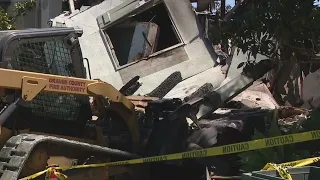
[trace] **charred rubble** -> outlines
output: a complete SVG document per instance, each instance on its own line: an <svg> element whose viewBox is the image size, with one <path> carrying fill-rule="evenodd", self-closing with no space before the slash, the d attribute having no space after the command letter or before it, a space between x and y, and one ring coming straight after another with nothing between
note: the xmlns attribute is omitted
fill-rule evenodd
<svg viewBox="0 0 320 180"><path fill-rule="evenodd" d="M269 123L266 117L270 115L271 109L251 108L243 104L239 101L238 103L230 101L251 86L267 72L273 67L269 61L262 61L236 78L228 82L215 90L209 84L205 84L189 96L183 99L176 98L170 99L162 98L181 81L181 74L178 72L173 73L161 84L146 96L126 96L135 105L141 126L142 142L140 154L145 157L163 155L218 146L251 140L252 135L256 129L257 131L264 132ZM176 178L191 179L201 179L205 178L206 169L212 174L222 176L235 175L239 174L241 165L237 154L206 158L190 159L156 163L149 163L150 173L151 179L172 179ZM136 77L124 86L121 91L125 92L137 83L138 78ZM125 147L117 147L121 149ZM111 134L106 131L106 134ZM126 95L132 95L132 93Z"/></svg>
<svg viewBox="0 0 320 180"><path fill-rule="evenodd" d="M164 98L166 94L178 84L181 80L181 75L179 71L172 74L162 83L148 94L144 96L134 96L135 90L142 86L139 82L139 77L135 77L120 89L136 107L136 112L140 123L141 139L140 156L147 157L190 151L253 140L256 132L272 136L268 131L271 127L274 119L275 112L277 112L277 123L282 134L305 131L307 126L313 126L305 122L312 115L308 110L290 107L280 107L273 98L266 85L262 80L264 74L268 72L273 67L270 61L265 60L251 67L244 69L242 74L226 83L215 90L210 83L206 83L193 93L183 99L177 98ZM174 179L178 178L189 179L204 179L210 176L239 176L243 172L242 167L244 164L239 154L231 154L222 156L159 162L155 163L147 163L145 168L149 168L147 176L152 179ZM107 122L105 120L99 121L104 123L105 133L108 138L111 145L120 149L130 151L130 137L124 129L123 124L117 124L122 121L113 121L110 117ZM112 139L116 139L116 142L124 142L128 147L122 147L112 143ZM297 145L296 148L302 151L306 149L305 145ZM107 130L112 125L113 133ZM313 151L317 151L319 149L314 147ZM301 127L293 130L292 127Z"/></svg>
<svg viewBox="0 0 320 180"><path fill-rule="evenodd" d="M277 124L282 134L307 131L312 121L307 121L311 114L309 110L305 109L290 107L283 107L279 106L272 96L263 80L263 75L273 67L266 61L262 61L250 69L245 69L241 75L214 90L210 83L206 83L193 93L183 99L163 99L162 97L173 88L173 84L178 84L178 81L172 81L170 85L161 92L162 96L155 97L145 96L127 96L136 105L140 120L145 143L143 147L142 155L147 157L196 150L230 144L253 140L256 132L270 136L274 136L269 132L275 117L275 111L277 115ZM231 154L222 156L201 158L157 163L150 163L150 175L152 179L172 179L176 178L193 179L205 179L207 175L218 177L240 176L243 172L242 168L244 164L239 154ZM307 142L307 146L299 144L295 146L299 151L303 151L316 144ZM152 92L155 92L168 81L172 78L176 79L177 72L167 78L162 84ZM315 152L320 149L316 146L312 149Z"/></svg>
<svg viewBox="0 0 320 180"><path fill-rule="evenodd" d="M145 95L134 95L143 84L139 82L140 77L136 76L127 82L120 90L135 106L137 115L140 123L141 145L139 153L142 157L148 157L190 151L253 140L256 132L266 136L272 136L269 131L275 119L280 133L285 134L307 131L320 128L320 124L316 120L320 115L317 111L312 113L306 109L287 107L280 107L276 102L267 87L267 81L263 76L272 69L272 64L267 59L252 66L245 66L241 75L233 79L216 89L211 83L204 83L198 90L183 98L165 98L167 94L183 80L180 72L175 72L169 75L161 84ZM116 23L107 29L108 36L113 43L113 47L120 66L149 59L153 53L160 51L180 43L179 39L173 30L171 21L164 4L159 4L143 12L127 18L120 23ZM236 176L242 173L244 164L239 154L231 154L222 156L160 162L147 164L145 174L150 171L148 179L193 179L208 179L208 176ZM126 130L125 125L110 117L119 117L115 114L108 114L111 116L99 119L94 123L101 123L104 128L104 132L111 146L122 150L131 151L130 135ZM220 69L227 74L234 50L228 41L225 47L220 44L212 46L219 60L218 64L224 68ZM133 30L137 27L141 28L153 35L148 38L145 33L139 34L139 39L145 41L147 46L130 55L131 41L134 35ZM310 143L303 143L292 148L303 151L307 149L315 154L320 150L318 140ZM102 1L96 0L87 1L81 0L75 4L77 10L82 6L91 6ZM210 22L205 29L205 35L208 39L215 34ZM201 24L211 20L206 14L202 15L198 13ZM294 158L285 158L290 161Z"/></svg>

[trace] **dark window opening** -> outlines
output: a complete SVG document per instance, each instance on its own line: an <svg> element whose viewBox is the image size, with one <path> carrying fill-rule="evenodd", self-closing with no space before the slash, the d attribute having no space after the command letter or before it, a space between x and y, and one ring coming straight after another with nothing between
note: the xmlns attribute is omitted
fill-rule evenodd
<svg viewBox="0 0 320 180"><path fill-rule="evenodd" d="M62 12L69 11L70 11L69 1L65 0L63 0L62 3Z"/></svg>
<svg viewBox="0 0 320 180"><path fill-rule="evenodd" d="M82 6L94 6L104 1L102 0L78 0L74 1L75 10L76 9L80 10Z"/></svg>
<svg viewBox="0 0 320 180"><path fill-rule="evenodd" d="M139 14L132 17L126 19L121 22L114 25L106 30L106 32L112 44L112 51L113 49L118 60L120 66L145 58L156 52L160 51L175 45L181 43L164 3L161 3Z"/></svg>

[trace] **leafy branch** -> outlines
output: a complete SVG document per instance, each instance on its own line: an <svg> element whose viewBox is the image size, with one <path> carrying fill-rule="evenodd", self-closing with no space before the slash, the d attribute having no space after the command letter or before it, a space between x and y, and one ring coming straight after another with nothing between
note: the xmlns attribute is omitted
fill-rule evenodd
<svg viewBox="0 0 320 180"><path fill-rule="evenodd" d="M35 8L36 4L36 0L28 0L30 1L19 2L15 3L14 8L14 10L16 14L15 16L18 17L22 16L26 16L27 14L27 12L31 11Z"/></svg>
<svg viewBox="0 0 320 180"><path fill-rule="evenodd" d="M29 1L19 2L15 3L14 8L13 7L14 14L8 14L4 9L0 7L0 30L12 30L17 28L16 23L15 21L17 17L22 17L27 15L27 12L31 11L35 8L36 4L36 1L34 0L27 0Z"/></svg>
<svg viewBox="0 0 320 180"><path fill-rule="evenodd" d="M13 16L7 13L6 13L4 9L0 8L0 30L7 30L16 29L16 27L15 23L12 22Z"/></svg>
<svg viewBox="0 0 320 180"><path fill-rule="evenodd" d="M250 0L246 0L234 13L230 20L226 21L209 21L215 25L211 25L213 32L211 38L214 41L220 41L226 39L231 39L234 46L237 47L244 52L249 52L255 58L258 53L264 55L269 58L276 61L286 61L290 60L294 57L297 59L309 60L315 57L315 54L320 52L320 8L314 5L314 0L262 0L258 1Z"/></svg>

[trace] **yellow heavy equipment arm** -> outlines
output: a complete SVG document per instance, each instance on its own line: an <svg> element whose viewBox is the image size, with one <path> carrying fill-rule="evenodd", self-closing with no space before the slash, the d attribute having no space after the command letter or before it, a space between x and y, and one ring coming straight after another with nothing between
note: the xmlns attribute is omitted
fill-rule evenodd
<svg viewBox="0 0 320 180"><path fill-rule="evenodd" d="M115 111L124 119L127 126L132 136L132 141L135 148L138 146L139 140L140 138L138 125L134 110L134 106L130 101L111 85L105 82L98 80L91 80L79 78L69 77L38 73L6 69L0 68L0 88L17 89L22 91L22 95L21 99L25 101L30 101L34 98L41 92L53 92L77 95L91 96L100 98L104 98L110 103L107 108L111 110Z"/></svg>

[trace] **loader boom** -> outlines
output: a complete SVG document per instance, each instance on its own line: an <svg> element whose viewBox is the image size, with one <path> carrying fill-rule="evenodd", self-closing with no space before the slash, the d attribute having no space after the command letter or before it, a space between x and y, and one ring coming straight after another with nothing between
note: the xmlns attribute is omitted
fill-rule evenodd
<svg viewBox="0 0 320 180"><path fill-rule="evenodd" d="M0 68L0 88L17 89L22 91L22 96L21 98L25 101L30 101L37 96L40 92L53 92L76 95L92 96L96 96L106 98L110 104L108 107L111 110L115 111L124 119L127 126L130 132L131 132L133 144L138 143L139 139L139 129L136 117L135 118L134 106L129 100L116 89L111 85L105 82L98 80L91 80L79 78L69 77L54 75L30 72L6 69Z"/></svg>

